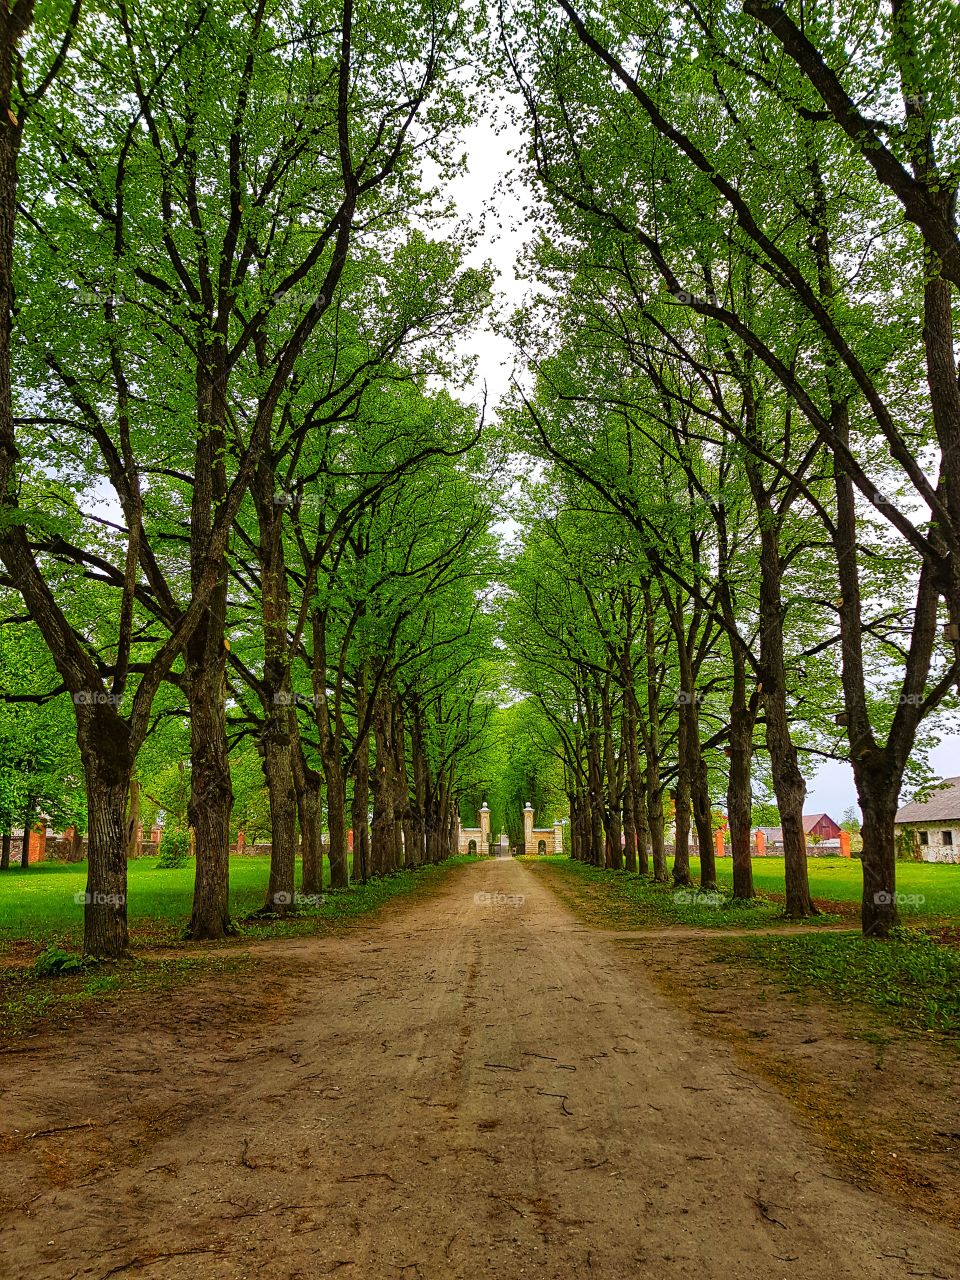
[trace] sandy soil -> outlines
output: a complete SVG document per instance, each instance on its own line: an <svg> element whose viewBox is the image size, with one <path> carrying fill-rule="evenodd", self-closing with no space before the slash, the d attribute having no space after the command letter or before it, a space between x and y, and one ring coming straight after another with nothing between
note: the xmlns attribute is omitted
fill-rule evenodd
<svg viewBox="0 0 960 1280"><path fill-rule="evenodd" d="M514 861L473 864L450 875L436 895L345 936L267 945L257 980L247 973L234 989L202 984L143 1007L138 1023L99 1014L72 1036L41 1036L2 1059L3 1199L8 1208L0 1227L0 1274L15 1279L129 1276L285 1280L335 1275L345 1280L624 1277L760 1280L960 1275L960 1237L849 1181L776 1090L648 980L617 941L586 930L538 879ZM265 988L260 1015L251 1015L255 980Z"/></svg>

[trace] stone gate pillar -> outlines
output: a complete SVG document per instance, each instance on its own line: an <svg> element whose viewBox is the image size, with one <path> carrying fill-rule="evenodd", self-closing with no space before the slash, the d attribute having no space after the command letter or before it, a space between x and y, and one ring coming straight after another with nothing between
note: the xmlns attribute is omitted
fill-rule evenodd
<svg viewBox="0 0 960 1280"><path fill-rule="evenodd" d="M559 854L563 853L563 824L560 822L554 822L554 853Z"/></svg>
<svg viewBox="0 0 960 1280"><path fill-rule="evenodd" d="M481 843L482 847L481 851L484 855L489 853L490 833L490 812L488 804L484 801L479 812L479 816L481 835Z"/></svg>
<svg viewBox="0 0 960 1280"><path fill-rule="evenodd" d="M524 823L524 853L529 856L535 852L533 837L534 812L532 806L528 800L525 805L523 817Z"/></svg>

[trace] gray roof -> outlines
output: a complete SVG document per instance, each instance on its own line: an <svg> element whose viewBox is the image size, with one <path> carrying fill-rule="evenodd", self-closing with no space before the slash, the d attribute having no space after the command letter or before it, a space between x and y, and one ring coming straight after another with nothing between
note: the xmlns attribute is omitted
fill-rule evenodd
<svg viewBox="0 0 960 1280"><path fill-rule="evenodd" d="M919 823L943 821L960 821L960 777L944 779L943 787L934 792L926 801L912 801L898 810L895 821L899 824Z"/></svg>

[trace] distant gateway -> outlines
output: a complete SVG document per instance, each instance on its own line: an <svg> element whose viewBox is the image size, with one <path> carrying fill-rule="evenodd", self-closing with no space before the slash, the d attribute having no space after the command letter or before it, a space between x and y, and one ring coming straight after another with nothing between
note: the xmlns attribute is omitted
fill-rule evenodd
<svg viewBox="0 0 960 1280"><path fill-rule="evenodd" d="M524 853L528 855L545 855L563 852L562 824L556 821L551 828L534 828L534 809L528 801L524 809ZM479 812L480 826L476 828L459 828L458 850L460 854L495 852L499 849L505 851L508 845L507 837L501 833L498 840L491 842L490 829L490 807L484 801Z"/></svg>

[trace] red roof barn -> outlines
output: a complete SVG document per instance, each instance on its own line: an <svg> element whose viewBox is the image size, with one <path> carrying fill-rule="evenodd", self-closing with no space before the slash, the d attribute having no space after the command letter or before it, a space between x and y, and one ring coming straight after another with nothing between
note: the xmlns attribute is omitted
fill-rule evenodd
<svg viewBox="0 0 960 1280"><path fill-rule="evenodd" d="M816 814L804 815L802 819L804 832L808 838L812 836L821 840L831 840L840 838L841 828L828 814L820 813Z"/></svg>

